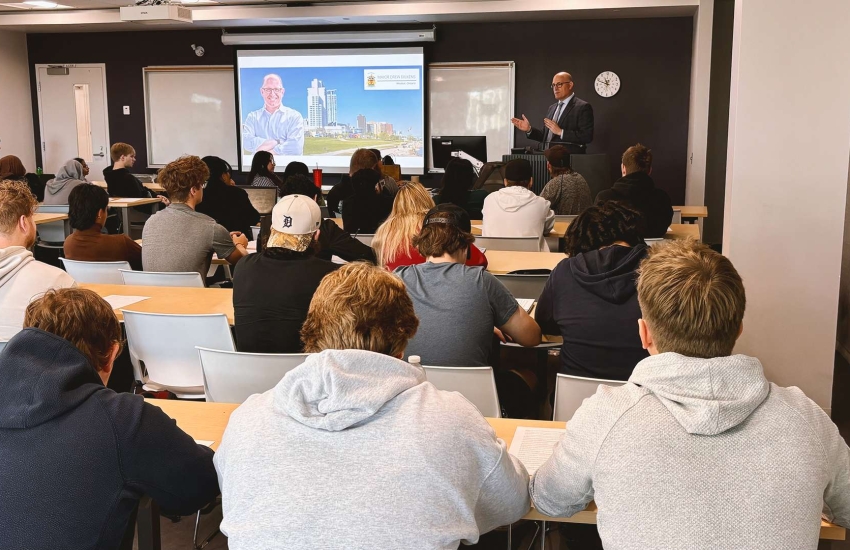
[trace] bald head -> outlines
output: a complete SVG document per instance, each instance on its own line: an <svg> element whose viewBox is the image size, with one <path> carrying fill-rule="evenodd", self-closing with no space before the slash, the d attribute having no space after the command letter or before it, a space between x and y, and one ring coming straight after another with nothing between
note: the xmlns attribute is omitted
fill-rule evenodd
<svg viewBox="0 0 850 550"><path fill-rule="evenodd" d="M280 107L283 95L285 90L283 89L282 80L278 74L269 74L264 77L261 92L265 105L265 109L271 113L278 110Z"/></svg>
<svg viewBox="0 0 850 550"><path fill-rule="evenodd" d="M559 101L563 100L570 96L573 92L573 88L574 86L571 74L567 72L560 72L553 76L552 85L551 85L555 99Z"/></svg>

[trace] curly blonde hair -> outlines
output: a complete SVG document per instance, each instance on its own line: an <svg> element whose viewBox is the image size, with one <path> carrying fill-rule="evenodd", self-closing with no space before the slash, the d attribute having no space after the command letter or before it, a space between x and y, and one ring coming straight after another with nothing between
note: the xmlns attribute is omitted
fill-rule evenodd
<svg viewBox="0 0 850 550"><path fill-rule="evenodd" d="M355 349L371 351L397 357L402 355L409 340L415 335L419 322L415 314L412 301L401 279L383 269L364 262L355 262L347 264L324 277L313 297L301 333L305 353L316 353L328 349Z"/></svg>
<svg viewBox="0 0 850 550"><path fill-rule="evenodd" d="M4 180L0 182L0 233L6 234L10 234L14 231L19 219L23 216L32 216L38 206L38 202L35 196L31 192L27 184L21 181L13 180Z"/></svg>
<svg viewBox="0 0 850 550"><path fill-rule="evenodd" d="M379 263L383 267L392 262L400 255L407 253L412 244L412 238L420 232L425 215L434 207L434 202L429 193L420 183L404 181L399 183L399 189L394 200L391 214L377 230L372 241L372 245Z"/></svg>
<svg viewBox="0 0 850 550"><path fill-rule="evenodd" d="M208 166L197 156L185 155L170 163L160 171L156 180L163 185L172 202L185 202L189 196L191 189L202 187L209 178L210 174Z"/></svg>

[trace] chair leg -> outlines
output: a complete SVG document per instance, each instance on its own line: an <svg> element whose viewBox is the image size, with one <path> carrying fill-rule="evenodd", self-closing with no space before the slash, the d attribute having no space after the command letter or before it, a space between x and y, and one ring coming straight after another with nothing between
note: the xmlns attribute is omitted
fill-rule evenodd
<svg viewBox="0 0 850 550"><path fill-rule="evenodd" d="M546 522L542 520L541 525L541 531L540 550L545 550L546 527Z"/></svg>
<svg viewBox="0 0 850 550"><path fill-rule="evenodd" d="M198 539L200 519L201 517L201 509L196 514L195 526L193 536L193 550L201 550L206 547L213 538L220 533L220 528L214 529L209 535L199 542Z"/></svg>
<svg viewBox="0 0 850 550"><path fill-rule="evenodd" d="M140 500L137 518L138 546L139 550L161 550L160 521L159 509L156 503L149 497L145 496Z"/></svg>

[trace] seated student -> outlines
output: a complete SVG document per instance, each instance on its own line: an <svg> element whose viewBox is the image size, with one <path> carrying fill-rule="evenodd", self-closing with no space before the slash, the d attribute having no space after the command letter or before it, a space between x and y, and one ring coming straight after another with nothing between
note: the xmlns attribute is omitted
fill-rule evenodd
<svg viewBox="0 0 850 550"><path fill-rule="evenodd" d="M338 183L332 187L326 198L329 211L335 213L339 214L343 211L339 204L351 196L354 192L351 179L355 173L361 170L368 169L376 171L379 175L379 180L382 176L379 171L377 160L373 152L368 149L357 149L352 155L348 175L343 175Z"/></svg>
<svg viewBox="0 0 850 550"><path fill-rule="evenodd" d="M420 356L424 365L445 366L484 366L492 364L489 359L494 327L522 346L537 346L541 340L541 331L536 322L521 308L508 290L491 274L480 268L468 267L464 265L475 237L468 232L469 222L465 211L452 204L436 206L426 216L420 233L413 238L413 244L422 256L428 258L426 263L398 268L395 272L406 284L420 322L420 330L408 344L407 354Z"/></svg>
<svg viewBox="0 0 850 550"><path fill-rule="evenodd" d="M639 213L624 205L611 201L587 209L570 224L565 237L567 258L561 261L552 272L538 301L534 316L545 334L561 334L563 341L560 352L562 373L585 377L619 380L628 380L636 364L648 356L634 328L641 315L635 284L639 264L646 256L648 248L642 241L643 221Z"/></svg>
<svg viewBox="0 0 850 550"><path fill-rule="evenodd" d="M570 164L570 152L564 145L555 145L546 150L547 167L552 178L544 187L540 196L550 202L555 215L578 215L592 204L592 199L590 189L584 177L571 169Z"/></svg>
<svg viewBox="0 0 850 550"><path fill-rule="evenodd" d="M8 155L0 158L0 181L6 180L21 181L27 184L31 192L37 199L41 203L44 199L44 195L45 185L37 174L27 172L22 162L17 156L12 155Z"/></svg>
<svg viewBox="0 0 850 550"><path fill-rule="evenodd" d="M344 229L352 235L363 234L374 234L380 225L384 222L391 212L393 201L393 197L383 189L381 182L381 176L375 169L361 169L351 177L352 194L345 199L345 204L342 215Z"/></svg>
<svg viewBox="0 0 850 550"><path fill-rule="evenodd" d="M49 292L27 306L24 330L12 339L2 353L3 367L0 371L0 477L3 481L0 504L3 527L0 531L0 547L37 549L60 548L119 548L135 506L143 495L149 496L171 514L189 515L214 499L219 491L212 450L196 443L156 406L145 403L142 397L105 388L121 346L122 331L110 305L92 291L83 289L63 289Z"/></svg>
<svg viewBox="0 0 850 550"><path fill-rule="evenodd" d="M196 211L208 215L229 231L240 232L248 236L252 235L251 226L256 225L260 220L260 215L251 202L246 191L236 187L231 177L232 168L225 160L214 156L207 156L202 159L209 169L210 174L208 182L204 190L203 202L196 205Z"/></svg>
<svg viewBox="0 0 850 550"><path fill-rule="evenodd" d="M380 182L384 191L385 191L394 197L398 191L399 187L398 182L391 176L383 174L382 169L384 165L384 156L383 158L379 149L369 149L375 156L377 160L376 168L381 175L381 180Z"/></svg>
<svg viewBox="0 0 850 550"><path fill-rule="evenodd" d="M69 196L72 190L81 185L85 185L90 184L84 178L83 169L81 164L75 160L70 160L58 171L55 177L46 183L44 202L45 205L65 205L69 204Z"/></svg>
<svg viewBox="0 0 850 550"><path fill-rule="evenodd" d="M375 255L371 247L354 238L348 233L342 229L331 219L322 219L318 236L318 250L315 257L330 261L334 255L348 262L361 260L375 263ZM309 178L302 175L296 175L289 178L284 185L284 196L300 194L317 201L318 189ZM257 244L257 252L262 251L269 236L271 225L271 216L265 216L261 223L261 229Z"/></svg>
<svg viewBox="0 0 850 550"><path fill-rule="evenodd" d="M282 180L285 184L289 177L297 175L301 175L309 177L310 173L308 166L304 163L299 161L292 161L287 164L285 168L283 173Z"/></svg>
<svg viewBox="0 0 850 550"><path fill-rule="evenodd" d="M25 182L5 180L0 182L0 342L7 341L21 330L24 317L24 311L33 297L51 288L61 288L75 286L74 280L63 270L35 260L30 249L36 241L36 227L33 220L33 216L38 204Z"/></svg>
<svg viewBox="0 0 850 550"><path fill-rule="evenodd" d="M673 211L669 195L663 190L655 187L654 182L650 176L652 171L652 151L639 143L625 150L622 159L621 169L623 177L616 181L611 189L601 191L596 198L597 203L610 200L625 202L641 213L646 221L647 227L645 238L660 238L665 236L673 217Z"/></svg>
<svg viewBox="0 0 850 550"><path fill-rule="evenodd" d="M504 181L505 187L487 196L482 210L483 216L482 235L486 237L539 237L541 250L549 251L543 237L552 231L554 224L554 213L550 208L550 202L536 195L530 189L533 184L532 167L527 159L513 159L506 164L504 170L505 177Z"/></svg>
<svg viewBox="0 0 850 550"><path fill-rule="evenodd" d="M65 259L96 262L101 261L128 261L132 269L142 270L142 247L125 234L103 234L102 229L107 217L109 198L105 190L95 185L82 185L74 188L69 197L69 220L74 232L65 239L64 246Z"/></svg>
<svg viewBox="0 0 850 550"><path fill-rule="evenodd" d="M112 145L110 153L113 165L106 167L103 171L104 178L107 184L107 189L110 197L131 198L152 198L158 196L146 188L141 181L130 173L129 169L135 164L136 158L134 148L128 144L119 142ZM161 197L166 204L168 199Z"/></svg>
<svg viewBox="0 0 850 550"><path fill-rule="evenodd" d="M379 264L391 271L402 265L411 265L424 263L425 259L412 244L412 239L420 232L425 215L435 206L428 192L420 183L408 182L400 182L400 188L395 198L391 214L378 229L372 242ZM469 258L464 263L468 266L488 266L486 257L473 243L469 249ZM463 230L467 232L471 231L471 225Z"/></svg>
<svg viewBox="0 0 850 550"><path fill-rule="evenodd" d="M599 531L605 548L702 548L815 549L818 544L822 512L831 521L850 528L850 451L829 416L797 388L784 388L768 382L758 358L731 354L741 332L746 300L742 279L728 259L693 240L667 242L652 248L640 268L637 291L643 317L639 322L640 339L651 355L637 365L627 384L618 388L602 387L577 410L549 461L538 470L529 487L536 509L550 516L572 516L595 498L599 508Z"/></svg>
<svg viewBox="0 0 850 550"><path fill-rule="evenodd" d="M230 232L207 215L195 211L195 206L203 201L205 184L209 177L208 167L196 156L183 156L167 165L159 174L158 179L171 198L171 204L151 217L146 223L143 230L142 264L146 271L165 272L198 272L204 279L209 268L213 252L233 265L248 253L246 249L248 238L240 232Z"/></svg>
<svg viewBox="0 0 850 550"><path fill-rule="evenodd" d="M84 179L89 175L90 171L90 169L85 160L81 158L77 157L73 159L81 164L83 171L83 178L81 179Z"/></svg>
<svg viewBox="0 0 850 550"><path fill-rule="evenodd" d="M247 181L247 185L258 187L274 187L278 189L278 195L282 191L283 181L275 174L274 170L276 165L273 154L267 151L257 151L253 157L251 166Z"/></svg>
<svg viewBox="0 0 850 550"><path fill-rule="evenodd" d="M252 396L233 413L214 460L222 486L223 516L221 527L231 550L285 547L294 550L322 547L376 549L457 548L460 543L476 543L480 534L518 520L528 511L527 472L520 462L510 454L475 407L457 393L440 391L426 381L422 369L400 360L418 324L411 302L400 280L381 268L354 262L326 276L314 296L302 333L306 351L314 354L288 374L269 392Z"/></svg>
<svg viewBox="0 0 850 550"><path fill-rule="evenodd" d="M472 190L477 177L470 161L466 159L452 158L447 164L442 179L440 192L435 199L436 204L452 203L464 209L468 214L470 219L481 220L484 201L489 193L483 189Z"/></svg>
<svg viewBox="0 0 850 550"><path fill-rule="evenodd" d="M321 225L321 211L313 198L295 194L283 197L274 207L271 217L271 233L262 252L251 255L240 262L233 281L233 300L237 348L243 352L276 353L299 353L303 348L299 334L313 295L323 277L338 268L337 264L315 257Z"/></svg>

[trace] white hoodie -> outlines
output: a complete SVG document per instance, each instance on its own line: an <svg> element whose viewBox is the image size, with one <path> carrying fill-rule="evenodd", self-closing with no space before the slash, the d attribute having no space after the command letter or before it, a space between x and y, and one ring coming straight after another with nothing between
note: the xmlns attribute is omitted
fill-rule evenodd
<svg viewBox="0 0 850 550"><path fill-rule="evenodd" d="M559 516L576 514L594 499L598 507L598 530L606 550L642 549L814 550L818 546L821 512L840 525L850 528L850 450L827 415L796 387L782 388L766 381L760 361L743 355L710 359L692 358L665 352L640 361L626 385L616 388L603 386L577 410L549 461L537 471L529 486L534 504L542 513Z"/></svg>
<svg viewBox="0 0 850 550"><path fill-rule="evenodd" d="M423 369L385 355L359 350L329 350L310 356L305 363L288 373L273 390L251 397L233 413L214 459L222 492L224 517L221 526L231 550L340 548L348 550L401 549L456 549L461 541L476 543L480 534L520 519L528 510L528 474L519 461L512 457L476 408L458 393L440 391L426 381Z"/></svg>
<svg viewBox="0 0 850 550"><path fill-rule="evenodd" d="M551 210L549 201L536 195L530 189L520 186L503 187L496 192L490 194L485 198L482 213L483 218L482 237L539 237L541 245L541 250L547 250L543 236L551 232L554 226L555 213Z"/></svg>
<svg viewBox="0 0 850 550"><path fill-rule="evenodd" d="M65 272L55 267L36 261L30 251L20 246L12 246L0 250L0 342L6 342L22 329L25 310L33 298L52 288L63 288L75 286L74 280Z"/></svg>

